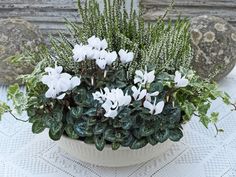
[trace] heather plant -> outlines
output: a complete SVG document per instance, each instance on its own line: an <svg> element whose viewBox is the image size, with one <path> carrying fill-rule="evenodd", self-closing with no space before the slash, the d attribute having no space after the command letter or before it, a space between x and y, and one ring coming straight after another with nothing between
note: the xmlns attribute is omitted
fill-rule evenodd
<svg viewBox="0 0 236 177"><path fill-rule="evenodd" d="M120 146L136 149L142 148L149 143L153 145L164 142L169 139L173 141L179 141L183 136L182 125L190 121L193 115L197 115L201 123L206 127L211 123L215 124L218 119L218 112L209 113L211 102L220 97L227 104L231 104L229 95L218 90L216 83L201 79L191 68L192 54L189 35L189 23L186 19L167 23L160 19L155 23L145 23L140 9L138 13L133 7L132 1L129 12L125 9L125 0L104 0L104 6L101 11L98 3L94 0L89 0L82 4L78 1L79 12L83 24L68 22L70 37L60 34L60 38L52 38L50 47L42 46L38 52L29 52L25 57L21 57L21 61L31 58L32 61L38 61L34 71L28 75L22 76L26 91L21 93L19 86L15 84L9 87L7 98L13 102L13 107L9 107L6 103L0 102L0 115L8 112L16 118L12 110L19 114L26 111L34 133L39 133L49 128L49 136L54 140L58 140L64 135L76 140L95 145L98 150L103 150L106 144L111 145L113 150L117 150Z"/></svg>

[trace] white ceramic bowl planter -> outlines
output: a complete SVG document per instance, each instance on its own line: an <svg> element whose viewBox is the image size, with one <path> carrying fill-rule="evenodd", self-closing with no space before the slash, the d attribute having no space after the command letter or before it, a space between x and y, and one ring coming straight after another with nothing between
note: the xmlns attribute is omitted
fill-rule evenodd
<svg viewBox="0 0 236 177"><path fill-rule="evenodd" d="M96 149L94 145L85 144L83 141L74 140L69 138L65 136L62 136L60 140L61 141L58 141L60 147L66 152L70 154L76 158L84 162L85 162L99 166L112 167L120 167L129 166L142 163L152 159L162 154L168 150L172 145L173 143L169 140L163 143L158 144L154 146L153 146L149 144L147 145L143 148L137 150L133 150L129 148L123 147L122 147L115 151L110 148L112 147L107 146L102 150L104 151L99 151Z"/></svg>

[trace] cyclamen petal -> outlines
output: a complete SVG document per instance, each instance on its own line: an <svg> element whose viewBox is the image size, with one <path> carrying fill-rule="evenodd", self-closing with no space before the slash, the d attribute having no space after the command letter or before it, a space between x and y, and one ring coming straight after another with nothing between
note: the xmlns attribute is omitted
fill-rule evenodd
<svg viewBox="0 0 236 177"><path fill-rule="evenodd" d="M154 105L150 103L152 102L150 102L146 100L145 102L144 100L144 105L143 106L151 111L148 112L151 114L153 114L154 110Z"/></svg>
<svg viewBox="0 0 236 177"><path fill-rule="evenodd" d="M48 98L56 98L57 93L55 89L51 88L50 87L46 93L45 92L45 97Z"/></svg>
<svg viewBox="0 0 236 177"><path fill-rule="evenodd" d="M107 62L106 61L103 57L103 59L99 58L101 59L97 59L96 62L97 66L98 65L100 69L104 70L106 67Z"/></svg>
<svg viewBox="0 0 236 177"><path fill-rule="evenodd" d="M155 111L154 115L160 114L163 110L164 106L164 101L160 101L162 102L157 103L155 107Z"/></svg>
<svg viewBox="0 0 236 177"><path fill-rule="evenodd" d="M116 110L111 110L111 109L107 111L104 115L106 117L115 119L114 118L118 115L118 111Z"/></svg>
<svg viewBox="0 0 236 177"><path fill-rule="evenodd" d="M117 58L117 53L114 51L110 53L107 53L106 59L107 63L107 65L111 65Z"/></svg>
<svg viewBox="0 0 236 177"><path fill-rule="evenodd" d="M72 89L80 85L81 83L81 79L78 77L76 76L72 78L71 81L71 89Z"/></svg>
<svg viewBox="0 0 236 177"><path fill-rule="evenodd" d="M147 90L145 89L144 88L141 92L141 88L140 86L138 90L134 85L131 89L133 91L133 95L132 95L135 100L142 100L147 94Z"/></svg>
<svg viewBox="0 0 236 177"><path fill-rule="evenodd" d="M155 79L155 71L154 70L148 73L147 74L147 81L148 83L152 83Z"/></svg>
<svg viewBox="0 0 236 177"><path fill-rule="evenodd" d="M159 95L159 92L158 91L151 93L147 93L146 98L146 100L151 101L152 100L151 97L154 97Z"/></svg>
<svg viewBox="0 0 236 177"><path fill-rule="evenodd" d="M57 95L57 99L61 100L65 97L66 93L64 93L58 96Z"/></svg>
<svg viewBox="0 0 236 177"><path fill-rule="evenodd" d="M189 84L189 80L185 78L185 77L184 75L181 79L181 73L178 71L176 71L175 74L174 82L175 82L176 87L185 87Z"/></svg>
<svg viewBox="0 0 236 177"><path fill-rule="evenodd" d="M146 100L144 103L144 107L150 110L150 112L149 110L150 114L158 115L159 114L163 111L165 103L163 102L165 101L160 101L160 102L156 104L156 97L153 104L149 101Z"/></svg>
<svg viewBox="0 0 236 177"><path fill-rule="evenodd" d="M106 40L107 39L103 39L101 42L101 49L104 50L108 48L108 44Z"/></svg>
<svg viewBox="0 0 236 177"><path fill-rule="evenodd" d="M138 70L134 73L136 74L134 80L135 85L136 83L140 83L140 84L144 85L148 83L150 84L151 83L155 80L155 72L154 70L150 72L149 71L148 73L146 69L143 73L141 70Z"/></svg>
<svg viewBox="0 0 236 177"><path fill-rule="evenodd" d="M139 96L138 99L138 100L142 100L147 94L147 90L145 89L141 91Z"/></svg>
<svg viewBox="0 0 236 177"><path fill-rule="evenodd" d="M119 51L119 53L120 59L123 64L125 64L131 62L134 58L134 53L132 52L128 52L122 49Z"/></svg>

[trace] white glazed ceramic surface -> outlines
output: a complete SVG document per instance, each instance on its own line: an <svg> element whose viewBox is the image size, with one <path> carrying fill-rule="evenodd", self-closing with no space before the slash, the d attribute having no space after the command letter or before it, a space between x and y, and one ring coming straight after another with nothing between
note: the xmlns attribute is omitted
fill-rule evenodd
<svg viewBox="0 0 236 177"><path fill-rule="evenodd" d="M112 150L111 147L107 146L102 150L104 151L98 151L95 147L95 145L92 145L86 144L82 141L74 140L64 136L62 136L60 140L61 141L58 141L59 146L66 152L73 156L74 157L84 162L99 166L112 167L116 167L129 166L142 163L152 159L164 153L168 150L169 150L173 143L169 140L163 143L158 144L154 146L153 146L149 144L143 148L136 150L131 150L130 148L122 147L115 151Z"/></svg>

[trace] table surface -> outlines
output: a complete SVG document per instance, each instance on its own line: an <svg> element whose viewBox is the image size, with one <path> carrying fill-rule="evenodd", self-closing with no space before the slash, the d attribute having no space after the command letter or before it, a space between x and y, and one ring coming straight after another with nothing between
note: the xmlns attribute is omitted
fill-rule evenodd
<svg viewBox="0 0 236 177"><path fill-rule="evenodd" d="M180 142L176 143L162 155L155 159L139 165L122 168L110 168L98 167L84 163L64 152L58 147L56 143L50 140L46 132L38 135L31 134L31 125L26 123L18 122L6 114L0 123L0 177L191 177L236 177L236 112L232 112L230 107L224 106L220 100L216 100L212 105L211 111L220 111L220 120L217 127L223 128L224 132L215 137L216 133L214 127L210 125L209 129L205 129L199 122L198 118L194 117L189 124L185 126L184 137ZM226 78L219 82L220 89L226 91L236 100L236 67ZM5 99L6 88L0 86L0 99Z"/></svg>

